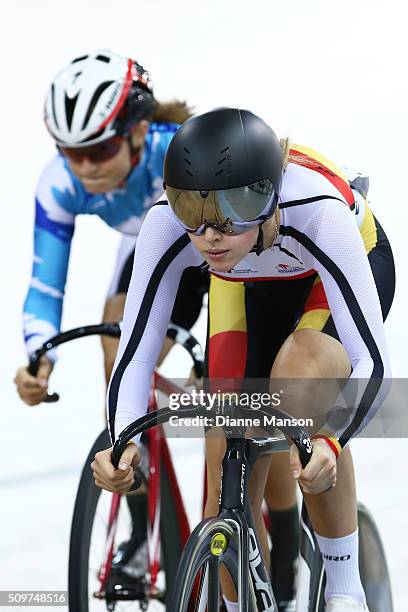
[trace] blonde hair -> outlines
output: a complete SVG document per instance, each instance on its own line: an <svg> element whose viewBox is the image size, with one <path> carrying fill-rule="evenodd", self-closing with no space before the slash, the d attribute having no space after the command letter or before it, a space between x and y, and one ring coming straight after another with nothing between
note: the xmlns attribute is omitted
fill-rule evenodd
<svg viewBox="0 0 408 612"><path fill-rule="evenodd" d="M311 157L296 150L296 146L288 138L284 138L280 140L283 156L283 165L284 171L288 164L292 163L303 166L313 168L318 168L320 165L319 161ZM293 149L291 148L293 145Z"/></svg>
<svg viewBox="0 0 408 612"><path fill-rule="evenodd" d="M191 106L190 108L185 101L175 100L167 102L158 102L153 112L147 119L151 122L175 123L182 124L193 115Z"/></svg>
<svg viewBox="0 0 408 612"><path fill-rule="evenodd" d="M283 169L285 170L290 160L290 142L289 138L284 138L280 139L280 145L282 150L283 160Z"/></svg>

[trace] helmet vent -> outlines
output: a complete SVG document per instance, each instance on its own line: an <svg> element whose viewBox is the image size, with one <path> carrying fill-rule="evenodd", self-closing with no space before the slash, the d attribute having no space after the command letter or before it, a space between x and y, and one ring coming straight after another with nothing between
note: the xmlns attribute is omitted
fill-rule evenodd
<svg viewBox="0 0 408 612"><path fill-rule="evenodd" d="M96 132L90 135L86 138L83 139L79 142L85 143L88 141L98 139L104 133L105 129L104 127Z"/></svg>
<svg viewBox="0 0 408 612"><path fill-rule="evenodd" d="M102 94L114 81L108 81L101 84L96 90L93 95L81 128L83 131L86 127L91 117L95 107L99 99Z"/></svg>
<svg viewBox="0 0 408 612"><path fill-rule="evenodd" d="M71 98L66 95L65 96L65 110L68 128L69 131L71 128L72 121L74 112L79 95L79 93L73 98Z"/></svg>
<svg viewBox="0 0 408 612"><path fill-rule="evenodd" d="M51 89L51 97L52 111L55 124L58 130L59 128L60 130L59 125L57 119L57 117L55 105L55 89L54 84L52 84Z"/></svg>
<svg viewBox="0 0 408 612"><path fill-rule="evenodd" d="M97 55L96 58L96 60L98 60L102 61L106 63L108 63L110 62L110 58L104 55Z"/></svg>
<svg viewBox="0 0 408 612"><path fill-rule="evenodd" d="M190 160L185 157L184 160L186 163L187 164L191 167L192 164ZM194 174L190 172L186 167L184 171L192 177L194 177ZM184 146L184 151L188 154L186 155L190 155L190 150L189 150L185 147Z"/></svg>
<svg viewBox="0 0 408 612"><path fill-rule="evenodd" d="M88 58L88 55L84 55L74 59L71 63L72 64L73 64L80 61L84 60Z"/></svg>
<svg viewBox="0 0 408 612"><path fill-rule="evenodd" d="M230 157L229 151L229 147L225 147L224 149L220 151L220 155L226 154L217 162L217 166L218 166L225 163L229 161ZM215 176L219 176L223 171L224 173L224 169L222 166L215 174Z"/></svg>

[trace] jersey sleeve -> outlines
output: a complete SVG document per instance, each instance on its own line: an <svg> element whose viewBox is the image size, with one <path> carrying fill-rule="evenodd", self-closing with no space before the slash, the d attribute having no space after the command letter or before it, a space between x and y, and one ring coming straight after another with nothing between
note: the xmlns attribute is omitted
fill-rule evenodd
<svg viewBox="0 0 408 612"><path fill-rule="evenodd" d="M160 143L158 147L158 152L161 159L162 167L163 167L164 160L166 153L171 141L175 134L177 130L180 126L176 124L167 124L167 130L160 132Z"/></svg>
<svg viewBox="0 0 408 612"><path fill-rule="evenodd" d="M121 338L107 395L107 417L112 444L127 425L146 413L151 377L162 347L182 273L187 267L201 265L203 260L192 244L188 236L174 217L166 204L159 204L151 208L147 215L136 244L132 275L126 301Z"/></svg>
<svg viewBox="0 0 408 612"><path fill-rule="evenodd" d="M163 193L163 169L165 156L169 145L178 127L176 124L162 124L160 130L154 132L153 136L152 145L151 170L152 176L152 186L151 203L157 202Z"/></svg>
<svg viewBox="0 0 408 612"><path fill-rule="evenodd" d="M345 205L329 202L324 202L309 221L304 232L297 237L313 258L313 266L321 277L333 319L341 341L346 350L352 365L352 372L348 386L359 390L353 403L352 413L347 424L334 433L342 447L366 426L381 405L388 391L391 374L384 327L379 297L362 238L349 208ZM348 389L342 391L343 398L349 396ZM352 379L359 384L352 384Z"/></svg>
<svg viewBox="0 0 408 612"><path fill-rule="evenodd" d="M46 168L40 179L35 199L34 254L30 284L24 305L24 335L28 354L30 354L49 338L59 331L71 241L74 230L75 215L69 209L69 203L75 196L74 188L71 178L60 157L56 157ZM49 352L50 359L55 360L55 352Z"/></svg>

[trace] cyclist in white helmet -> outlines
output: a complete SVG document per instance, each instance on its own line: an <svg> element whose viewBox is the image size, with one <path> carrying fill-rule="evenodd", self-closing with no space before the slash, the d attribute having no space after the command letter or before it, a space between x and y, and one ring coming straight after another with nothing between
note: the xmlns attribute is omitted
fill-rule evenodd
<svg viewBox="0 0 408 612"><path fill-rule="evenodd" d="M148 73L138 62L108 50L98 50L73 60L58 73L50 85L45 106L45 123L57 146L57 153L43 171L37 188L33 270L29 289L24 307L24 334L29 355L46 340L59 331L70 248L76 216L82 214L94 214L122 233L122 240L103 315L103 320L119 320L122 316L126 292L132 269L134 245L145 214L162 190L162 171L165 152L177 128L191 114L185 103L176 101L164 104L156 102ZM202 297L207 288L207 277L190 269L183 278L176 307L173 314L173 322L187 328L193 325L201 309ZM15 381L21 398L30 406L41 402L47 393L48 381L55 359L55 353L48 358L44 357L36 377L31 376L24 366L18 369ZM117 340L106 337L103 341L106 375L109 379L117 348ZM171 341L167 341L167 351Z"/></svg>
<svg viewBox="0 0 408 612"><path fill-rule="evenodd" d="M162 191L164 155L174 134L190 113L185 103L177 101L162 104L155 100L148 72L137 62L108 50L98 50L73 60L59 72L50 85L45 108L45 123L59 150L41 174L35 198L36 208L32 278L24 307L24 333L28 355L60 330L66 276L76 217L82 214L96 215L123 234L103 314L104 321L116 321L122 319L125 297L132 272L135 243L146 212ZM189 329L199 316L208 281L207 274L189 268L181 281L171 322ZM29 405L39 404L47 394L48 382L55 360L55 354L48 353L49 358L43 357L37 376L31 376L24 365L18 369L15 380L20 397ZM129 508L134 519L130 542L122 545L124 559L143 544L146 538L147 504L146 494L128 497ZM109 380L118 344L115 338L103 338L106 380ZM160 360L173 343L166 338Z"/></svg>

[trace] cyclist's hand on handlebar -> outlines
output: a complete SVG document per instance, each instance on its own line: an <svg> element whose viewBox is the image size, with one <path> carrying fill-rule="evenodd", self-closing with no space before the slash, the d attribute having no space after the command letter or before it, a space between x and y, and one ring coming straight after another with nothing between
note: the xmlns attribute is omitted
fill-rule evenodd
<svg viewBox="0 0 408 612"><path fill-rule="evenodd" d="M40 363L37 375L33 376L27 371L27 366L23 366L18 369L14 380L20 398L27 404L32 406L41 403L47 395L48 387L48 380L53 368L53 365L50 360L45 357L41 357Z"/></svg>
<svg viewBox="0 0 408 612"><path fill-rule="evenodd" d="M124 493L128 492L134 482L134 470L140 462L140 452L138 446L133 443L129 443L126 447L121 457L118 469L115 469L112 463L112 448L107 449L99 452L95 455L95 459L91 465L96 485L99 487L111 492L117 492Z"/></svg>
<svg viewBox="0 0 408 612"><path fill-rule="evenodd" d="M313 452L310 461L307 466L303 469L302 468L297 447L293 443L290 447L290 467L293 475L300 485L303 492L310 495L316 495L327 491L333 488L336 484L337 468L337 462L335 454L325 441L321 439L312 440Z"/></svg>

